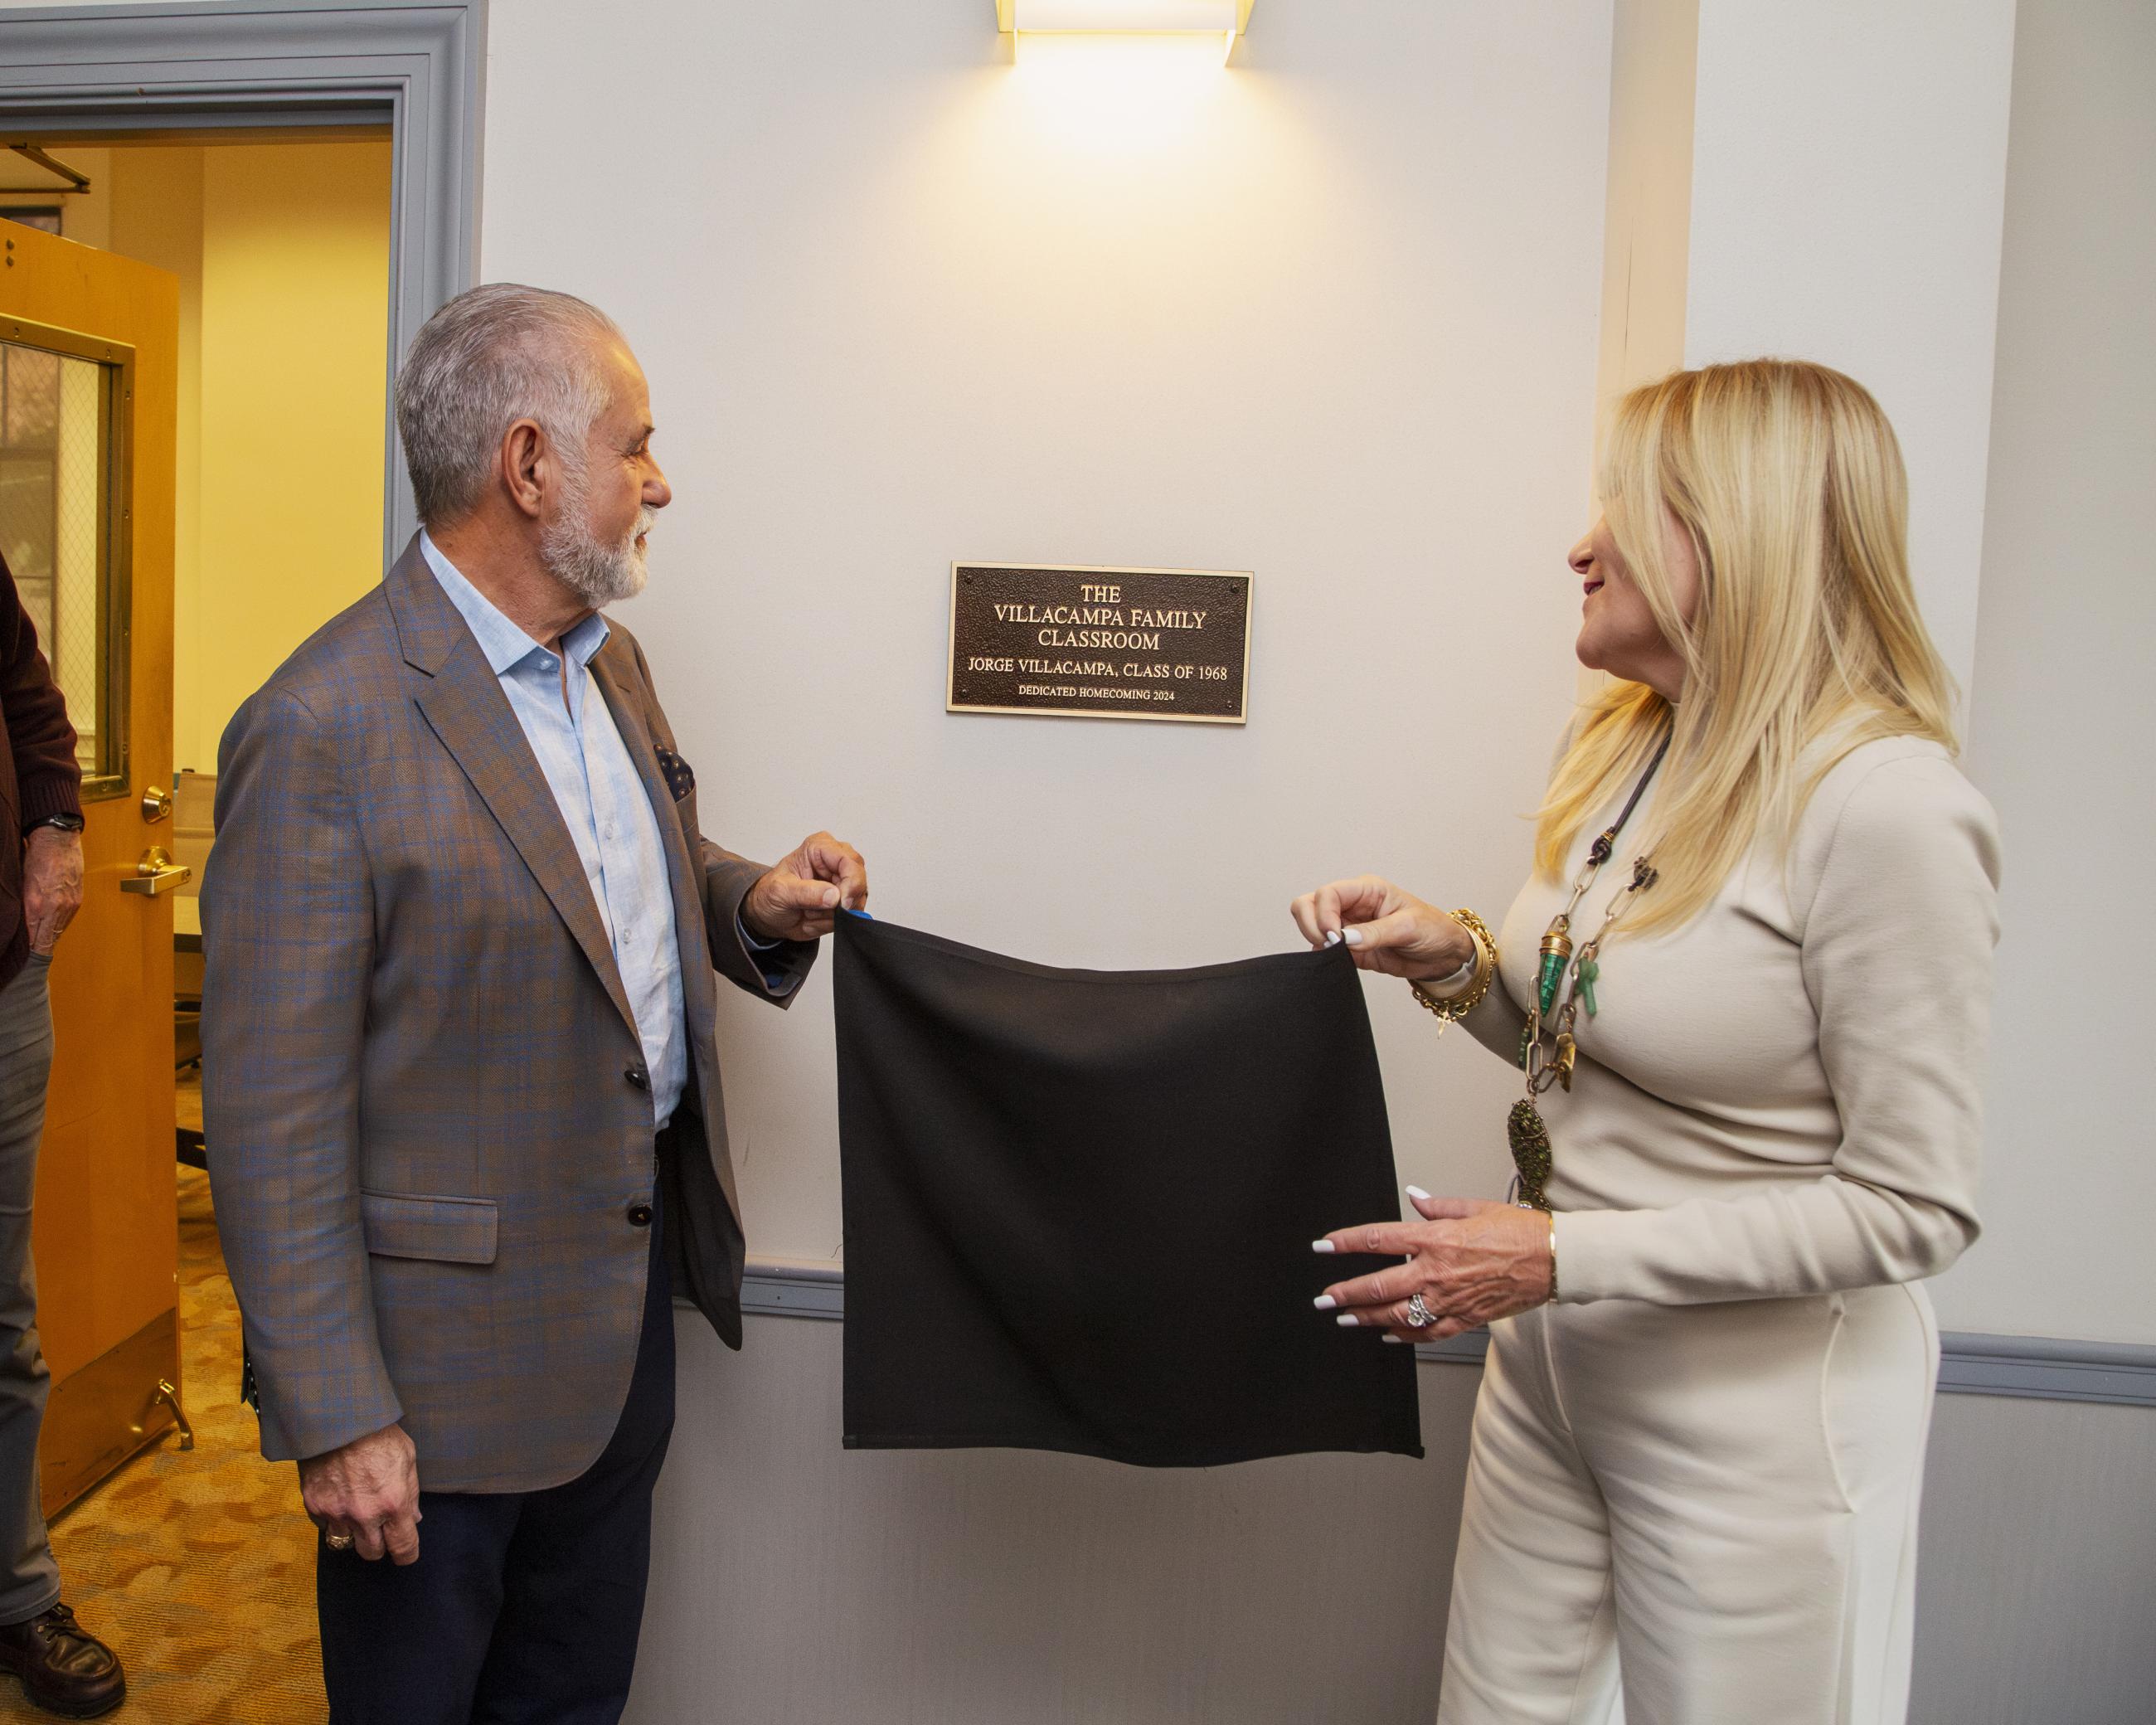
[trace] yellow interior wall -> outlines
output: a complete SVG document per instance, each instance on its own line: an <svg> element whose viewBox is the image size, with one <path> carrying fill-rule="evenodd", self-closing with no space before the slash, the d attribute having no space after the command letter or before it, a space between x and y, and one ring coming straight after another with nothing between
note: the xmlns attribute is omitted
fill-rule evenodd
<svg viewBox="0 0 2156 1725"><path fill-rule="evenodd" d="M190 720L200 704L199 655L192 649L193 621L199 615L201 427L202 186L205 150L194 146L118 148L110 152L103 174L86 167L104 201L111 249L173 272L179 280L179 342L175 543L175 765L196 765Z"/></svg>
<svg viewBox="0 0 2156 1725"><path fill-rule="evenodd" d="M193 642L199 677L183 764L213 769L217 742L234 711L309 634L381 580L392 154L388 139L377 142L221 146L205 151L202 363L201 570Z"/></svg>
<svg viewBox="0 0 2156 1725"><path fill-rule="evenodd" d="M113 149L110 246L178 273L182 285L179 510L175 602L175 766L214 771L218 742L234 711L309 634L381 579L392 146L383 141Z"/></svg>

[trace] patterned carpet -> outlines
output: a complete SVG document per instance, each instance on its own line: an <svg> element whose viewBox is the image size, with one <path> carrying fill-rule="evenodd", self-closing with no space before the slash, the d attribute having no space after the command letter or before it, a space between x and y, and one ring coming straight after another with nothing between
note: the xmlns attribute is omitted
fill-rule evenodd
<svg viewBox="0 0 2156 1725"><path fill-rule="evenodd" d="M86 1626L116 1645L128 1668L130 1700L112 1718L153 1725L319 1725L325 1720L313 1602L314 1530L300 1512L294 1469L259 1460L254 1415L237 1401L241 1355L239 1320L218 1245L206 1175L178 1170L184 1399L198 1438L195 1450L182 1453L174 1437L133 1462L63 1516L52 1530L67 1594ZM0 1677L0 1720L50 1718L25 1704L13 1681Z"/></svg>

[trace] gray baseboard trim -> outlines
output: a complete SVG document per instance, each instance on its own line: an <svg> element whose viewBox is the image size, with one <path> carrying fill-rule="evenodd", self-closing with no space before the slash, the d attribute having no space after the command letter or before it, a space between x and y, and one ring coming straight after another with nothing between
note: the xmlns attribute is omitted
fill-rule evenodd
<svg viewBox="0 0 2156 1725"><path fill-rule="evenodd" d="M766 1263L751 1262L747 1267L741 1294L744 1314L832 1320L843 1318L844 1281L842 1268L790 1261Z"/></svg>
<svg viewBox="0 0 2156 1725"><path fill-rule="evenodd" d="M1970 1332L1943 1333L1939 1389L1943 1393L1986 1394L2156 1407L2156 1346L2033 1337L2015 1337Z"/></svg>
<svg viewBox="0 0 2156 1725"><path fill-rule="evenodd" d="M1938 1388L1940 1392L2156 1407L2156 1346L2043 1337L2010 1337L1974 1332L1943 1332ZM1487 1353L1488 1333L1476 1332L1419 1348L1419 1358L1428 1362L1480 1366Z"/></svg>
<svg viewBox="0 0 2156 1725"><path fill-rule="evenodd" d="M1467 1365L1479 1368L1484 1362L1491 1340L1487 1331L1479 1329L1440 1342L1419 1344L1415 1351L1421 1362Z"/></svg>
<svg viewBox="0 0 2156 1725"><path fill-rule="evenodd" d="M2002 1336L1973 1332L1945 1332L1942 1337L1940 1392L2156 1407L2156 1345ZM750 1264L742 1290L743 1311L755 1315L838 1321L844 1317L844 1271L839 1266L773 1261ZM1425 1363L1481 1367L1490 1343L1486 1332L1478 1331L1417 1348L1418 1358Z"/></svg>

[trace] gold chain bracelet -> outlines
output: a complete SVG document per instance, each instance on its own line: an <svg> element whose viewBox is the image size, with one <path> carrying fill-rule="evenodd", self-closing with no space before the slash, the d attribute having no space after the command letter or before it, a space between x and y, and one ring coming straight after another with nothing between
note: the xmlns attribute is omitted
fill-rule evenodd
<svg viewBox="0 0 2156 1725"><path fill-rule="evenodd" d="M1419 981L1409 982L1415 999L1440 1019L1440 1034L1452 1024L1466 1016L1486 998L1496 976L1497 966L1496 942L1485 923L1471 911L1463 908L1451 912L1453 919L1469 932L1475 952L1475 972L1467 988L1458 996L1443 1001L1427 993Z"/></svg>

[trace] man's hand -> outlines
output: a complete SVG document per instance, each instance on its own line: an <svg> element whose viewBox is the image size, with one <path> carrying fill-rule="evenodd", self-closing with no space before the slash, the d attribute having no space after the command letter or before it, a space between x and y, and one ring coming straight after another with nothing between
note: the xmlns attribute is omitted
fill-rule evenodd
<svg viewBox="0 0 2156 1725"><path fill-rule="evenodd" d="M49 957L81 905L84 864L80 835L48 826L35 829L28 838L23 865L23 907L33 952Z"/></svg>
<svg viewBox="0 0 2156 1725"><path fill-rule="evenodd" d="M335 1450L300 1462L299 1468L304 1507L326 1535L349 1536L359 1557L374 1562L387 1553L398 1565L409 1565L418 1558L419 1491L415 1445L400 1426L393 1425Z"/></svg>
<svg viewBox="0 0 2156 1725"><path fill-rule="evenodd" d="M865 864L859 852L825 831L813 835L753 884L742 904L742 919L749 933L766 941L803 941L816 939L831 932L837 909L865 910L869 891Z"/></svg>

